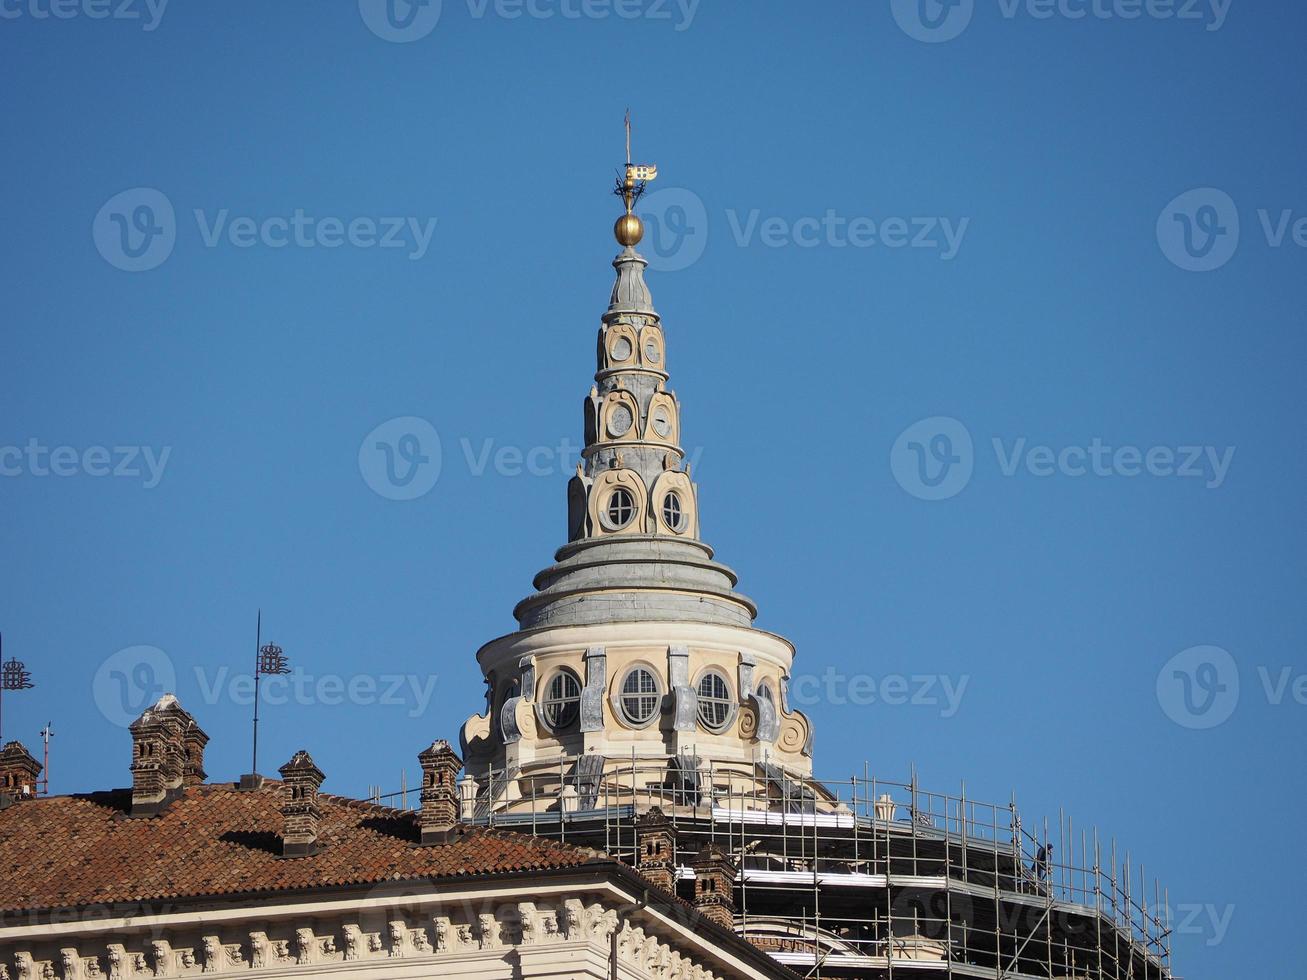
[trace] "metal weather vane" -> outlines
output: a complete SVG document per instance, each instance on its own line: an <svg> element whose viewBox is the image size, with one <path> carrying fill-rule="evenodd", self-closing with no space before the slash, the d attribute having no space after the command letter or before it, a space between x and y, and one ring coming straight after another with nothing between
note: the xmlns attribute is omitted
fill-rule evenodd
<svg viewBox="0 0 1307 980"><path fill-rule="evenodd" d="M657 179L658 169L656 165L637 165L632 162L631 139L631 115L628 107L625 119L626 145L626 163L624 177L619 177L615 194L623 199L627 214L631 215L636 204L647 188L647 183Z"/></svg>
<svg viewBox="0 0 1307 980"><path fill-rule="evenodd" d="M32 680L32 674L23 663L12 657L8 662L3 660L3 637L0 633L0 744L3 744L3 692L8 691L17 691L30 689L35 686Z"/></svg>
<svg viewBox="0 0 1307 980"><path fill-rule="evenodd" d="M257 775L259 709L261 677L265 675L286 675L291 673L289 662L281 647L272 643L264 645L261 640L261 610L259 610L256 623L256 659L253 734L253 744L252 773Z"/></svg>

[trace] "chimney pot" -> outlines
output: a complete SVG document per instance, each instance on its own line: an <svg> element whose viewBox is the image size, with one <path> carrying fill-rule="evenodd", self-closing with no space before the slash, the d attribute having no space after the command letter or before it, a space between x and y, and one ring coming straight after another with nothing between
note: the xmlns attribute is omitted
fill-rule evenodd
<svg viewBox="0 0 1307 980"><path fill-rule="evenodd" d="M695 892L694 905L705 918L728 930L733 928L735 908L733 890L737 869L727 850L719 844L709 843L704 845L694 860L695 882Z"/></svg>
<svg viewBox="0 0 1307 980"><path fill-rule="evenodd" d="M321 817L321 810L318 804L318 792L325 778L307 751L300 750L279 770L284 782L284 799L281 811L283 818L283 856L288 858L309 856L318 853L320 846L318 842Z"/></svg>
<svg viewBox="0 0 1307 980"><path fill-rule="evenodd" d="M156 704L146 710L130 727L133 743L133 760L131 768L133 778L132 817L147 817L157 814L182 793L185 786L196 785L204 781L203 756L208 737L189 713L182 708L174 695L166 693Z"/></svg>
<svg viewBox="0 0 1307 980"><path fill-rule="evenodd" d="M651 883L672 895L676 895L676 832L660 807L655 806L638 818L636 823L637 843L637 870Z"/></svg>
<svg viewBox="0 0 1307 980"><path fill-rule="evenodd" d="M34 797L39 778L43 767L19 741L10 741L0 751L0 806Z"/></svg>
<svg viewBox="0 0 1307 980"><path fill-rule="evenodd" d="M444 843L459 820L461 809L461 794L457 777L463 763L446 740L437 740L418 756L423 774L420 822L423 845Z"/></svg>

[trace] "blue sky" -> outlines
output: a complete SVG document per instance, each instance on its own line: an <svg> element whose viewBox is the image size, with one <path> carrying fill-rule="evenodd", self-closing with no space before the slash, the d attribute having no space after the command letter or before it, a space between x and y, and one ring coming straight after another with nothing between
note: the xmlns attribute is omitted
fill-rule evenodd
<svg viewBox="0 0 1307 980"><path fill-rule="evenodd" d="M635 112L637 157L662 169L648 201L650 273L700 490L704 534L762 609L759 624L795 641L822 775L904 778L915 763L925 786L1018 804L1116 837L1196 915L1176 939L1176 968L1191 979L1300 969L1283 937L1296 929L1304 723L1303 304L1306 245L1300 5L1106 0L850 3L446 0L439 10L372 3L117 3L2 0L0 51L8 96L0 124L7 159L1 243L5 380L0 386L0 629L39 686L5 698L4 732L35 747L45 721L55 722L52 790L69 793L128 782L125 718L144 666L166 675L212 735L210 773L229 780L250 768L247 696L255 612L301 672L301 691L265 711L263 770L308 747L338 793L396 788L421 748L481 707L476 647L513 627L510 611L561 542L598 317L607 303L623 110ZM366 444L389 438L417 481L395 480Z"/></svg>

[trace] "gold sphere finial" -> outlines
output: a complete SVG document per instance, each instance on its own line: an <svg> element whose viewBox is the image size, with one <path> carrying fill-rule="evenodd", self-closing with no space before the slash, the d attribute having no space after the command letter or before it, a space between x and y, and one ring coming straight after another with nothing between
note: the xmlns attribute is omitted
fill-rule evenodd
<svg viewBox="0 0 1307 980"><path fill-rule="evenodd" d="M614 234L619 244L625 247L633 247L639 244L643 237L644 229L642 220L634 214L627 213L621 216L617 221L614 228Z"/></svg>

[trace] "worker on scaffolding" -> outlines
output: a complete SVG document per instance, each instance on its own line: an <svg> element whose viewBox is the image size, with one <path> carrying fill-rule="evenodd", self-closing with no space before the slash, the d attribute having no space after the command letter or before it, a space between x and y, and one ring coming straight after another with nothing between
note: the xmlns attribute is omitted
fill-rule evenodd
<svg viewBox="0 0 1307 980"><path fill-rule="evenodd" d="M1045 843L1038 850L1031 869L1037 882L1042 886L1047 883L1050 873L1053 848L1052 843Z"/></svg>

